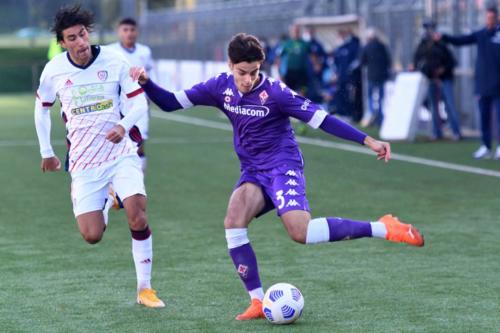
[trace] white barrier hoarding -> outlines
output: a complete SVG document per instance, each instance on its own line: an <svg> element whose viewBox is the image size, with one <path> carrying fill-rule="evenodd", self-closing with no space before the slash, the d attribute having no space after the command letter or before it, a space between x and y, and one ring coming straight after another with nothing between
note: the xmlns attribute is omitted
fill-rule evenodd
<svg viewBox="0 0 500 333"><path fill-rule="evenodd" d="M418 126L419 118L419 111L427 93L427 87L428 83L426 78L420 72L412 72L398 74L394 86L394 92L388 103L386 110L384 112L384 120L380 132L380 137L385 140L414 140Z"/></svg>

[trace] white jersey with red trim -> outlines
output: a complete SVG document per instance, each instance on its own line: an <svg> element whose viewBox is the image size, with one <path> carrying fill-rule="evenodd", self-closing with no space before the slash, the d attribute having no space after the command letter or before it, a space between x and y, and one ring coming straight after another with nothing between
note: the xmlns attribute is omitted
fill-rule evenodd
<svg viewBox="0 0 500 333"><path fill-rule="evenodd" d="M137 83L132 81L128 74L129 65L126 59L112 51L98 46L92 46L93 60L84 67L79 66L72 62L67 51L53 58L45 67L41 76L37 97L41 100L43 107L52 107L57 97L61 104L61 115L66 124L69 151L67 165L68 171L72 172L97 167L105 163L126 155L136 154L136 147L126 135L118 145L106 140L106 133L120 121L120 92L123 91L129 99L140 94L144 99L143 91Z"/></svg>

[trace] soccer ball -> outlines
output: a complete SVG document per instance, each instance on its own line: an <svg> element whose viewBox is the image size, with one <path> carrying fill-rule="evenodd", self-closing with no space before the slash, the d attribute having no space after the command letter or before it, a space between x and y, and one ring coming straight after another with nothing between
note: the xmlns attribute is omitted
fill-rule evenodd
<svg viewBox="0 0 500 333"><path fill-rule="evenodd" d="M292 323L300 317L302 313L304 305L304 299L299 289L292 285L287 283L277 283L267 289L263 301L263 311L268 321L274 324L288 324Z"/></svg>

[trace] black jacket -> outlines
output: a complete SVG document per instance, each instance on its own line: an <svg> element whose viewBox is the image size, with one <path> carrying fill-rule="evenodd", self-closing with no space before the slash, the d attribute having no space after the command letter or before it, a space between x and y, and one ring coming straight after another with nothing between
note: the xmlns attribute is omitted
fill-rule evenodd
<svg viewBox="0 0 500 333"><path fill-rule="evenodd" d="M456 61L453 55L444 42L440 41L434 41L430 36L424 36L417 47L413 61L415 69L421 71L424 75L430 79L435 79L448 80L453 79L454 73L454 69L456 65Z"/></svg>
<svg viewBox="0 0 500 333"><path fill-rule="evenodd" d="M457 46L472 44L477 44L477 54L475 68L475 92L480 95L485 96L500 96L500 23L495 28L488 30L484 28L468 35L456 36L443 35L443 40Z"/></svg>
<svg viewBox="0 0 500 333"><path fill-rule="evenodd" d="M362 64L367 67L367 77L369 81L379 83L383 83L388 80L390 74L391 64L391 58L389 53L385 45L380 41L376 37L368 42L362 51L361 60Z"/></svg>

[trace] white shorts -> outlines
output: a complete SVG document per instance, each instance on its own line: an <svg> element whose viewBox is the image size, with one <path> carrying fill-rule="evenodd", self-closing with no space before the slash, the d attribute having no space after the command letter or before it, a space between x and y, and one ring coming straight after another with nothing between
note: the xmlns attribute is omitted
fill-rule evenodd
<svg viewBox="0 0 500 333"><path fill-rule="evenodd" d="M121 157L109 163L96 168L86 170L82 170L71 173L72 180L71 187L71 196L73 204L73 209L75 217L82 214L103 209L106 201L109 196L109 185L113 184L113 189L119 196L121 201L133 195L138 194L146 195L141 159L135 154Z"/></svg>

